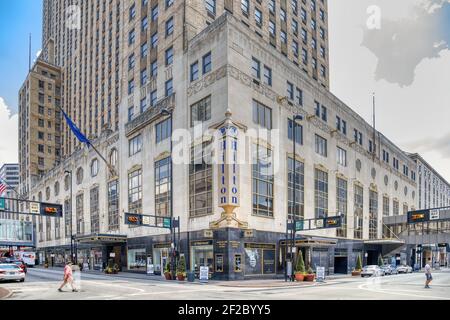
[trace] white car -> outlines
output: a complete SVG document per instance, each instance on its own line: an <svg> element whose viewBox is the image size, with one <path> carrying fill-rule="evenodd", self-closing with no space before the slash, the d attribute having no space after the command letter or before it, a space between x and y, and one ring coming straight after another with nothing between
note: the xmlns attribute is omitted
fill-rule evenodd
<svg viewBox="0 0 450 320"><path fill-rule="evenodd" d="M369 276L375 276L375 277L379 276L383 276L385 275L384 271L378 266L376 265L368 265L363 268L361 273L361 277Z"/></svg>
<svg viewBox="0 0 450 320"><path fill-rule="evenodd" d="M401 265L396 268L398 273L411 273L413 272L412 267L411 267L407 265Z"/></svg>
<svg viewBox="0 0 450 320"><path fill-rule="evenodd" d="M25 275L26 277L24 270L17 265L15 264L0 264L0 281L17 281L24 282L25 280Z"/></svg>

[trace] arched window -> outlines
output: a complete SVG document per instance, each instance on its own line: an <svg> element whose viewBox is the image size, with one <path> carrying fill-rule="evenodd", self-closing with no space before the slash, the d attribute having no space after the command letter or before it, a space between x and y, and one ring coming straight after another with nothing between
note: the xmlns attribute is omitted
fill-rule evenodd
<svg viewBox="0 0 450 320"><path fill-rule="evenodd" d="M38 201L41 202L42 202L42 192L39 192L38 195Z"/></svg>
<svg viewBox="0 0 450 320"><path fill-rule="evenodd" d="M46 201L49 201L51 194L51 192L50 187L47 187L46 190Z"/></svg>
<svg viewBox="0 0 450 320"><path fill-rule="evenodd" d="M60 195L59 194L59 191L60 187L59 182L56 182L54 186L55 197L56 196Z"/></svg>
<svg viewBox="0 0 450 320"><path fill-rule="evenodd" d="M96 177L98 174L99 164L98 159L93 159L95 160L92 160L90 169L91 171L91 175L92 177Z"/></svg>
<svg viewBox="0 0 450 320"><path fill-rule="evenodd" d="M117 149L114 148L110 153L109 161L112 167L116 167L118 159L118 154Z"/></svg>
<svg viewBox="0 0 450 320"><path fill-rule="evenodd" d="M83 177L84 173L82 168L81 167L77 169L76 176L76 181L78 185L82 183L83 181Z"/></svg>
<svg viewBox="0 0 450 320"><path fill-rule="evenodd" d="M64 190L67 191L69 190L70 186L70 176L68 175L66 175L64 179Z"/></svg>

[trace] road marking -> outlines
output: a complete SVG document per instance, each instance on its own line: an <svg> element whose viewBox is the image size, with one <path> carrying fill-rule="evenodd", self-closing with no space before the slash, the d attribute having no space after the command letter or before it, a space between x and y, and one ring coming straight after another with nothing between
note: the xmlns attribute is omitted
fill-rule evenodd
<svg viewBox="0 0 450 320"><path fill-rule="evenodd" d="M94 282L96 281L86 280L83 282L90 284L95 284L114 287L124 288L132 290L135 290L141 292L145 292L145 290L143 289L127 286L121 285L117 285L108 283Z"/></svg>
<svg viewBox="0 0 450 320"><path fill-rule="evenodd" d="M400 293L396 291L403 291L410 292L412 291L400 290L396 290L394 291L390 289L376 289L366 288L367 284L362 284L358 286L358 289L367 291L371 292L382 293L387 293L387 294L404 296L417 297L430 299L449 300L450 300L450 298L446 297L442 297L425 295L414 294Z"/></svg>

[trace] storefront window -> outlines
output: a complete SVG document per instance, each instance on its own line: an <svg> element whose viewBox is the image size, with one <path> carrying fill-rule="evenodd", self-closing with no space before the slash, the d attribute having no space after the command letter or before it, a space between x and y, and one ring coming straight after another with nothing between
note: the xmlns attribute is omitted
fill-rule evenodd
<svg viewBox="0 0 450 320"><path fill-rule="evenodd" d="M237 272L242 272L242 264L241 266L242 260L242 256L240 255L235 255L234 262L234 271Z"/></svg>
<svg viewBox="0 0 450 320"><path fill-rule="evenodd" d="M128 268L129 270L140 271L146 271L146 258L147 256L145 247L140 249L128 249Z"/></svg>
<svg viewBox="0 0 450 320"><path fill-rule="evenodd" d="M275 274L275 245L255 244L245 244L245 275L252 275Z"/></svg>
<svg viewBox="0 0 450 320"><path fill-rule="evenodd" d="M193 245L192 247L191 245L191 258L192 256L191 263L191 270L194 270L195 272L199 272L201 266L206 266L209 268L209 272L213 273L213 246L211 245L201 246L197 246Z"/></svg>
<svg viewBox="0 0 450 320"><path fill-rule="evenodd" d="M222 273L224 271L223 266L223 255L219 254L221 255L216 255L216 261L215 259L216 267L215 272Z"/></svg>
<svg viewBox="0 0 450 320"><path fill-rule="evenodd" d="M169 262L169 249L170 245L155 245L153 251L154 273L157 275L162 274L164 270L165 265Z"/></svg>

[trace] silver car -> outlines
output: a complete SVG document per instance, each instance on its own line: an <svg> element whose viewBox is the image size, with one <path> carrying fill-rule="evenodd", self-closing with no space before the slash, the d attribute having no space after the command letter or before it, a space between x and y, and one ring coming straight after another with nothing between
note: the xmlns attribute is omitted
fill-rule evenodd
<svg viewBox="0 0 450 320"><path fill-rule="evenodd" d="M378 265L368 265L363 268L361 273L361 277L370 276L368 277L373 276L375 277L380 276L384 276L385 273L384 272Z"/></svg>
<svg viewBox="0 0 450 320"><path fill-rule="evenodd" d="M25 280L25 274L24 270L15 264L0 264L0 281L17 281L24 282Z"/></svg>

